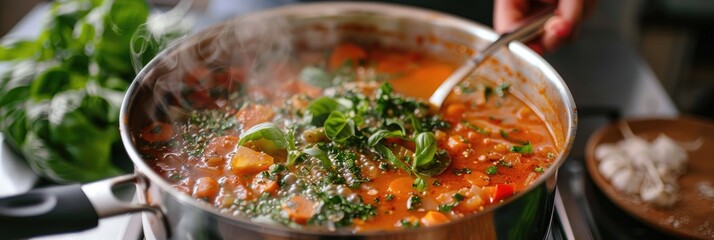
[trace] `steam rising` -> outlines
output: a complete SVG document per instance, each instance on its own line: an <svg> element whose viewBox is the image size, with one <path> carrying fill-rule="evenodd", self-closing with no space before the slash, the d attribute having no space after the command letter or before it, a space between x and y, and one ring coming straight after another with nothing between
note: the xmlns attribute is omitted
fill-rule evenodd
<svg viewBox="0 0 714 240"><path fill-rule="evenodd" d="M240 91L246 92L250 101L268 101L280 94L279 87L296 74L291 71L294 60L294 43L289 22L284 18L256 19L247 20L239 18L183 39L172 45L168 41L179 37L179 32L185 32L189 25L186 16L190 15L191 1L182 1L175 8L165 13L150 17L149 22L134 34L131 44L133 66L138 73L149 60L147 56L155 55L158 49L169 46L165 54L155 57L154 62L143 76L141 88L143 99L137 99L142 110L147 121L157 121L174 122L186 117L191 110L225 105L228 98ZM197 104L196 96L209 96L212 102L209 106ZM215 74L224 74L229 81L221 84L214 79ZM216 97L215 93L217 88L228 89Z"/></svg>

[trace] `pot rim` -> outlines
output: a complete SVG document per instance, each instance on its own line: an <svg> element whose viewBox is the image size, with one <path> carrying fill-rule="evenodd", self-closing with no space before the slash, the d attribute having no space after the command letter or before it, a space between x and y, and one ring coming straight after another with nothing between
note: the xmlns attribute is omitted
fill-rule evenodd
<svg viewBox="0 0 714 240"><path fill-rule="evenodd" d="M542 72L545 78L554 83L559 96L563 97L567 120L566 132L563 145L553 165L526 189L500 203L486 207L483 211L465 216L437 226L412 229L405 229L385 231L371 231L354 233L350 231L315 231L291 228L284 225L255 222L248 218L220 213L218 209L196 200L192 197L174 188L162 177L151 168L141 156L133 144L132 135L128 126L130 109L134 99L147 74L161 61L161 57L180 49L183 44L191 40L195 40L208 33L230 23L290 15L298 13L304 16L326 16L354 12L364 12L420 19L429 19L434 26L448 26L461 29L470 34L488 41L495 41L499 35L485 25L445 13L432 10L386 3L344 2L334 3L304 3L255 12L213 25L201 31L184 38L158 53L138 74L128 89L121 106L120 113L120 131L122 142L135 167L135 171L180 202L209 213L213 216L230 222L259 227L258 231L264 232L321 236L380 236L389 235L393 233L416 232L458 224L494 211L519 198L542 184L552 176L556 174L558 169L565 160L573 144L577 125L577 112L573 98L565 82L555 70L542 57L520 42L513 42L508 45L508 49L515 55Z"/></svg>

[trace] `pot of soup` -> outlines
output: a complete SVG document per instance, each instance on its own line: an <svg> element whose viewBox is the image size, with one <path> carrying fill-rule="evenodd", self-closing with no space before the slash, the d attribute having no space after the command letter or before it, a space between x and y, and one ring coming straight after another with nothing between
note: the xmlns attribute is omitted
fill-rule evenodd
<svg viewBox="0 0 714 240"><path fill-rule="evenodd" d="M376 3L318 3L289 6L240 17L192 35L163 51L141 71L127 93L122 106L120 127L123 142L135 166L135 174L64 189L34 193L34 203L43 203L49 194L59 204L72 202L73 207L58 209L49 206L45 212L15 210L18 225L38 219L50 222L72 213L83 221L59 224L66 229L81 229L96 225L96 218L142 211L145 234L150 238L328 239L541 239L547 234L552 216L557 169L566 158L574 137L577 117L574 102L564 82L551 66L522 43L513 43L498 52L454 90L440 110L426 104L429 96L466 58L498 37L490 28L460 18L428 10ZM117 201L111 192L115 185L136 183L138 204Z"/></svg>

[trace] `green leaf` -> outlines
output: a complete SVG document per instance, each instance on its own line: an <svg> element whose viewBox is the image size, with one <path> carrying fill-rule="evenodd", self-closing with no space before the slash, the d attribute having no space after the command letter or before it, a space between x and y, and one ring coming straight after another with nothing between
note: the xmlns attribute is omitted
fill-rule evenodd
<svg viewBox="0 0 714 240"><path fill-rule="evenodd" d="M416 147L414 162L412 165L412 168L415 169L420 166L425 166L429 164L434 160L434 156L437 150L436 142L434 134L430 132L423 132L418 135L415 139Z"/></svg>
<svg viewBox="0 0 714 240"><path fill-rule="evenodd" d="M345 115L340 112L335 111L330 114L326 120L324 124L325 133L329 139L336 142L341 143L345 142L347 139L355 134L355 130L354 123L351 119L346 118Z"/></svg>
<svg viewBox="0 0 714 240"><path fill-rule="evenodd" d="M446 169L450 165L451 161L450 155L444 149L439 149L434 156L433 160L426 164L420 165L416 167L415 172L422 175L433 176L443 173Z"/></svg>
<svg viewBox="0 0 714 240"><path fill-rule="evenodd" d="M322 166L328 169L332 169L332 163L326 153L317 147L315 145L315 147L304 149L303 152L316 158L321 161Z"/></svg>
<svg viewBox="0 0 714 240"><path fill-rule="evenodd" d="M335 111L342 111L351 108L352 104L349 100L339 98L339 99L328 97L321 97L311 102L307 108L307 112L310 118L311 124L315 126L323 126L325 121L330 114Z"/></svg>
<svg viewBox="0 0 714 240"><path fill-rule="evenodd" d="M373 147L378 144L381 140L385 138L396 137L403 137L403 136L402 132L398 131L390 131L382 129L376 132L369 137L368 141L368 145L369 147Z"/></svg>
<svg viewBox="0 0 714 240"><path fill-rule="evenodd" d="M26 40L22 40L18 41L14 41L9 43L3 43L0 47L0 61L13 61L24 60L32 57L36 55L40 49L40 47L36 41Z"/></svg>
<svg viewBox="0 0 714 240"><path fill-rule="evenodd" d="M419 177L417 177L413 183L412 185L417 191L421 192L425 191L427 186L426 182L423 178Z"/></svg>
<svg viewBox="0 0 714 240"><path fill-rule="evenodd" d="M525 144L521 146L517 146L515 145L510 147L509 151L516 153L520 153L525 155L532 154L533 152L533 146L529 143L531 142L526 142Z"/></svg>
<svg viewBox="0 0 714 240"><path fill-rule="evenodd" d="M384 145L382 144L378 144L375 146L375 150L392 165L402 169L407 172L410 173L411 171L404 163L397 159L397 158L391 150Z"/></svg>
<svg viewBox="0 0 714 240"><path fill-rule="evenodd" d="M289 145L285 135L276 125L272 123L267 122L265 123L257 124L246 131L240 135L239 145L243 145L247 142L256 140L263 139L273 142L277 147L283 149L287 149Z"/></svg>
<svg viewBox="0 0 714 240"><path fill-rule="evenodd" d="M421 124L415 115L411 114L409 114L408 118L410 119L412 127L414 130L416 134L423 132L424 132L424 130Z"/></svg>
<svg viewBox="0 0 714 240"><path fill-rule="evenodd" d="M391 118L386 120L385 125L386 128L391 131L398 131L404 134L406 134L406 130L404 126L404 123L398 119Z"/></svg>
<svg viewBox="0 0 714 240"><path fill-rule="evenodd" d="M300 79L309 84L318 87L325 88L333 86L332 78L330 76L325 70L312 66L308 66L303 68L300 74Z"/></svg>
<svg viewBox="0 0 714 240"><path fill-rule="evenodd" d="M487 168L485 173L489 175L493 175L498 173L498 167L493 165L492 165L488 167Z"/></svg>

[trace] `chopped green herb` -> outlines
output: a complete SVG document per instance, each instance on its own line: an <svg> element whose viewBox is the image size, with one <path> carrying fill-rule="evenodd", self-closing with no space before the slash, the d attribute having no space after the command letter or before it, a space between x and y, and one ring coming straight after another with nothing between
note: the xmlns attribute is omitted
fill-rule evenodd
<svg viewBox="0 0 714 240"><path fill-rule="evenodd" d="M422 192L426 190L426 182L423 178L419 177L418 176L412 184L412 188L413 186L417 191Z"/></svg>
<svg viewBox="0 0 714 240"><path fill-rule="evenodd" d="M407 228L416 228L420 227L420 223L419 221L415 221L411 222L409 218L405 218L401 220L400 219L400 223L402 227Z"/></svg>
<svg viewBox="0 0 714 240"><path fill-rule="evenodd" d="M469 168L463 168L461 169L454 169L453 168L452 173L458 176L460 176L466 174L471 174L472 172L473 171Z"/></svg>
<svg viewBox="0 0 714 240"><path fill-rule="evenodd" d="M480 134L485 135L490 135L491 132L488 130L474 125L470 123L465 120L461 120L461 124L462 124L468 128L473 130Z"/></svg>
<svg viewBox="0 0 714 240"><path fill-rule="evenodd" d="M507 162L503 160L499 160L499 165L505 167L511 168L513 167L513 163Z"/></svg>
<svg viewBox="0 0 714 240"><path fill-rule="evenodd" d="M394 195L390 193L391 194L387 194L386 193L385 200L390 201L394 199Z"/></svg>
<svg viewBox="0 0 714 240"><path fill-rule="evenodd" d="M505 131L506 130L500 129L499 132L501 136L505 139L508 139L509 138L509 134Z"/></svg>
<svg viewBox="0 0 714 240"><path fill-rule="evenodd" d="M510 147L509 151L516 153L520 153L525 155L532 154L533 152L533 146L529 143L531 142L526 142L525 144L521 146L517 146L515 145Z"/></svg>
<svg viewBox="0 0 714 240"><path fill-rule="evenodd" d="M422 198L418 196L413 194L408 198L407 203L407 209L411 211L420 208L422 205Z"/></svg>
<svg viewBox="0 0 714 240"><path fill-rule="evenodd" d="M538 166L534 168L534 171L538 173L542 173L544 172L544 168L543 168L539 166Z"/></svg>
<svg viewBox="0 0 714 240"><path fill-rule="evenodd" d="M465 197L459 193L454 193L452 196L453 199L457 201L462 201Z"/></svg>
<svg viewBox="0 0 714 240"><path fill-rule="evenodd" d="M547 159L550 159L551 160L555 158L555 154L551 152L548 152L546 155Z"/></svg>
<svg viewBox="0 0 714 240"><path fill-rule="evenodd" d="M442 185L442 182L437 179L432 183L432 185L437 187Z"/></svg>
<svg viewBox="0 0 714 240"><path fill-rule="evenodd" d="M487 168L485 173L489 175L493 175L498 173L498 167L492 165Z"/></svg>
<svg viewBox="0 0 714 240"><path fill-rule="evenodd" d="M454 202L452 203L446 204L442 204L438 206L437 210L441 212L447 213L451 212L454 207L458 204L458 202Z"/></svg>

